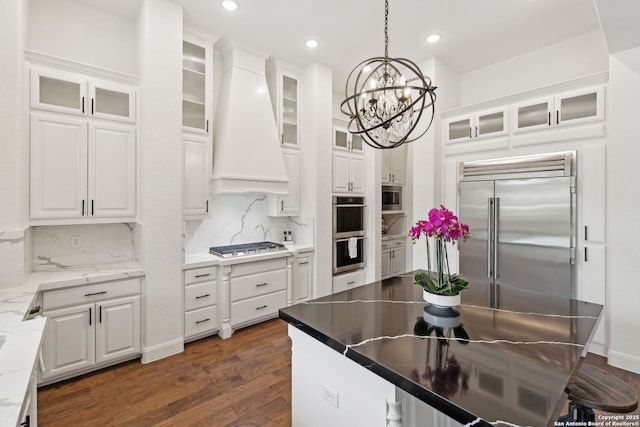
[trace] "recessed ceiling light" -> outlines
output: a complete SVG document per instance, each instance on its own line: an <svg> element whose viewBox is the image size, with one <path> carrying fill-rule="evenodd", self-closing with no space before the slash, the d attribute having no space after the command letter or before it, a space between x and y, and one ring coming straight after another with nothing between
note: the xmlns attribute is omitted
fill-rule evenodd
<svg viewBox="0 0 640 427"><path fill-rule="evenodd" d="M305 43L308 48L316 48L318 46L318 42L317 41L313 39L310 39L305 42L307 43Z"/></svg>
<svg viewBox="0 0 640 427"><path fill-rule="evenodd" d="M440 35L438 34L430 34L426 39L427 42L430 43L435 43L440 40Z"/></svg>
<svg viewBox="0 0 640 427"><path fill-rule="evenodd" d="M235 11L238 7L238 5L236 1L232 0L223 0L222 3L222 5L226 10L231 11Z"/></svg>

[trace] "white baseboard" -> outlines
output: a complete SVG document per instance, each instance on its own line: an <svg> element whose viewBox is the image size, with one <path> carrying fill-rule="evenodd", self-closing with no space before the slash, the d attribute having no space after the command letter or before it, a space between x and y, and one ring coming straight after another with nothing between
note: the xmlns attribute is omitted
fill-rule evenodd
<svg viewBox="0 0 640 427"><path fill-rule="evenodd" d="M600 356L607 357L606 347L602 344L594 342L592 342L592 343L588 345L588 352L596 354Z"/></svg>
<svg viewBox="0 0 640 427"><path fill-rule="evenodd" d="M625 370L640 374L640 357L630 355L609 350L607 357L608 364Z"/></svg>
<svg viewBox="0 0 640 427"><path fill-rule="evenodd" d="M184 351L184 338L179 338L172 341L166 342L155 346L149 347L144 348L142 354L142 363L149 363L172 355L180 353Z"/></svg>

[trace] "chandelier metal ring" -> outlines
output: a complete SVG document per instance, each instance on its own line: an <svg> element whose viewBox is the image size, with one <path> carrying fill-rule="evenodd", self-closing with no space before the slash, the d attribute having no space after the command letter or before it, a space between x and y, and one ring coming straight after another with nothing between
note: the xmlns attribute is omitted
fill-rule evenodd
<svg viewBox="0 0 640 427"><path fill-rule="evenodd" d="M388 53L388 0L385 0L385 56L368 59L357 65L348 76L345 86L345 98L340 105L341 112L349 117L348 132L361 136L366 143L374 148L383 149L394 148L404 143L412 142L424 135L433 123L435 112L436 88L415 63L405 58L389 58ZM430 119L425 129L417 135L413 134L426 108L431 108Z"/></svg>

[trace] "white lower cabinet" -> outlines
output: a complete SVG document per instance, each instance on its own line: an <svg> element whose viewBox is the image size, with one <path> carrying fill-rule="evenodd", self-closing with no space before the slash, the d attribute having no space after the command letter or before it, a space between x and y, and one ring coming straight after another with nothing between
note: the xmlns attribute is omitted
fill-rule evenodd
<svg viewBox="0 0 640 427"><path fill-rule="evenodd" d="M405 272L405 237L397 239L391 239L383 241L381 247L381 279L385 279Z"/></svg>
<svg viewBox="0 0 640 427"><path fill-rule="evenodd" d="M48 320L42 348L42 362L40 372L40 383L47 383L66 378L117 362L137 357L141 350L140 327L140 279L128 279L126 280L47 291L43 293L43 314Z"/></svg>
<svg viewBox="0 0 640 427"><path fill-rule="evenodd" d="M24 399L19 418L19 426L30 427L37 427L37 374L35 370L32 373L30 383L25 400Z"/></svg>
<svg viewBox="0 0 640 427"><path fill-rule="evenodd" d="M184 334L185 340L190 340L200 338L214 333L218 330L217 289L217 267L213 266L184 270L184 308L185 312L184 317Z"/></svg>
<svg viewBox="0 0 640 427"><path fill-rule="evenodd" d="M360 269L355 271L333 276L332 284L333 286L333 293L335 293L351 289L365 284L365 276L364 269Z"/></svg>
<svg viewBox="0 0 640 427"><path fill-rule="evenodd" d="M313 252L300 252L295 259L294 269L293 288L292 292L293 304L308 300L311 298L313 285Z"/></svg>
<svg viewBox="0 0 640 427"><path fill-rule="evenodd" d="M230 323L233 328L244 326L277 316L279 309L286 306L287 279L287 259L283 257L267 260L231 265L230 294Z"/></svg>

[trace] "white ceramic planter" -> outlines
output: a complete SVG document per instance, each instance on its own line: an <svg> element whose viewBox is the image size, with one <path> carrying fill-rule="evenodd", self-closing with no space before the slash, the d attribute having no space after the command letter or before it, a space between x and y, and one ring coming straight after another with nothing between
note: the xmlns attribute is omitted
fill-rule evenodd
<svg viewBox="0 0 640 427"><path fill-rule="evenodd" d="M430 293L423 289L423 298L425 301L437 306L444 307L453 307L459 305L461 301L461 297L460 294L453 296L439 295Z"/></svg>

